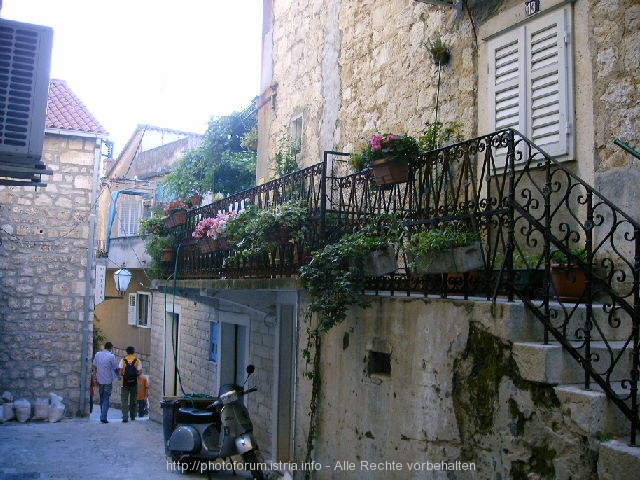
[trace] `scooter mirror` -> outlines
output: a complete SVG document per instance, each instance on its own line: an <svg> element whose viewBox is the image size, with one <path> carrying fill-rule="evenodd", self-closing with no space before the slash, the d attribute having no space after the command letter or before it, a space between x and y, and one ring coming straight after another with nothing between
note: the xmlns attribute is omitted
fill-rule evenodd
<svg viewBox="0 0 640 480"><path fill-rule="evenodd" d="M251 364L247 366L246 369L247 374L251 375L252 374L254 373L255 369L254 365Z"/></svg>

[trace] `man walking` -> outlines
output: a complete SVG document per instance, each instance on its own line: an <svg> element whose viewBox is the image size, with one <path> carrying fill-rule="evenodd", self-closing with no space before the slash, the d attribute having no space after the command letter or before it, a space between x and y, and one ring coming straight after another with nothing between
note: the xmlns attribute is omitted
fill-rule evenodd
<svg viewBox="0 0 640 480"><path fill-rule="evenodd" d="M127 424L129 417L133 422L136 418L137 396L137 390L138 378L142 372L141 361L134 356L135 348L129 345L126 349L127 355L120 361L119 366L122 377L121 404L122 416L122 422Z"/></svg>
<svg viewBox="0 0 640 480"><path fill-rule="evenodd" d="M96 373L99 388L100 404L101 411L100 420L103 423L108 423L107 416L110 403L110 398L112 391L112 381L117 378L118 368L118 363L116 357L111 351L113 347L112 342L106 342L103 350L97 353L94 357L93 364L96 368L97 374Z"/></svg>

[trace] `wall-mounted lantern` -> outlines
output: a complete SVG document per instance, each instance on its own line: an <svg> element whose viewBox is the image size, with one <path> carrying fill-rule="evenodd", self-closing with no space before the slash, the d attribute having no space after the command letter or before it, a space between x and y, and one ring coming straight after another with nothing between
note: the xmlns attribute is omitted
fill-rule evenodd
<svg viewBox="0 0 640 480"><path fill-rule="evenodd" d="M458 9L461 10L463 5L463 0L414 0L416 1L427 4Z"/></svg>
<svg viewBox="0 0 640 480"><path fill-rule="evenodd" d="M131 272L126 269L123 264L123 267L119 269L114 272L114 277L115 287L119 295L122 297L126 294L125 293L129 286L132 276Z"/></svg>

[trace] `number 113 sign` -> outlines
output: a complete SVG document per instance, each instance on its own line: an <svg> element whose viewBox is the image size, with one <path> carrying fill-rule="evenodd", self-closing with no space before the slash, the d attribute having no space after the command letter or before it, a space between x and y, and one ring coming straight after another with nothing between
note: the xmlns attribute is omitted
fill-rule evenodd
<svg viewBox="0 0 640 480"><path fill-rule="evenodd" d="M525 2L525 14L528 16L534 15L540 11L540 0L528 0L526 1Z"/></svg>

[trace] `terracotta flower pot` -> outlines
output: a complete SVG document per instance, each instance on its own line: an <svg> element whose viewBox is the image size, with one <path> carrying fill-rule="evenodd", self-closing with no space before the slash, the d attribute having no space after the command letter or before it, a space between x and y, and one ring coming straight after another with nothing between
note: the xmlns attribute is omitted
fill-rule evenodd
<svg viewBox="0 0 640 480"><path fill-rule="evenodd" d="M171 248L166 248L162 250L161 259L164 262L174 262L175 260L176 253L175 249Z"/></svg>
<svg viewBox="0 0 640 480"><path fill-rule="evenodd" d="M587 288L587 282L586 273L581 269L575 265L553 264L551 270L552 279L558 299L562 301L567 301L578 302L584 299Z"/></svg>
<svg viewBox="0 0 640 480"><path fill-rule="evenodd" d="M200 206L202 203L203 198L202 195L199 194L195 194L191 196L190 199L192 206Z"/></svg>
<svg viewBox="0 0 640 480"><path fill-rule="evenodd" d="M183 225L187 223L187 214L186 210L178 210L173 212L165 218L165 223L168 228L172 228L178 226Z"/></svg>
<svg viewBox="0 0 640 480"><path fill-rule="evenodd" d="M409 174L409 165L405 163L397 161L390 157L384 157L386 158L375 159L371 164L375 180L378 185L391 185L408 181Z"/></svg>

